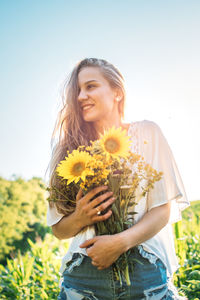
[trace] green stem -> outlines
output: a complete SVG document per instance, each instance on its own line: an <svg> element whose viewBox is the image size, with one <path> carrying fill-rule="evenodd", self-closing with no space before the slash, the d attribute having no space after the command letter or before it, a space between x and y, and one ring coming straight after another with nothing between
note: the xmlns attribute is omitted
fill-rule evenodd
<svg viewBox="0 0 200 300"><path fill-rule="evenodd" d="M131 284L129 274L129 269L128 265L126 265L125 272L124 273L127 284L129 287Z"/></svg>
<svg viewBox="0 0 200 300"><path fill-rule="evenodd" d="M120 282L120 286L122 286L122 280L120 270L117 266L117 270Z"/></svg>

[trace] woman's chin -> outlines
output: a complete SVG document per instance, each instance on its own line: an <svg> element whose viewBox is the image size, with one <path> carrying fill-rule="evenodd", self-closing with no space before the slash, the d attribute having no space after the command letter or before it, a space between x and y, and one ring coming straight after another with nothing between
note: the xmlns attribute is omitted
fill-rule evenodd
<svg viewBox="0 0 200 300"><path fill-rule="evenodd" d="M88 118L90 117L86 118L83 118L85 122L87 122L92 123L96 121L96 119L92 118Z"/></svg>
<svg viewBox="0 0 200 300"><path fill-rule="evenodd" d="M89 114L83 114L83 118L85 122L94 122L98 119L93 115L88 113Z"/></svg>

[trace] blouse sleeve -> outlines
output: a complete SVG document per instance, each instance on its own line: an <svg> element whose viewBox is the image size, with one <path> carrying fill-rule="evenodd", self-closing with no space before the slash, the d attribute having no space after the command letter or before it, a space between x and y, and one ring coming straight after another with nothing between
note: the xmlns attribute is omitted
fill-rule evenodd
<svg viewBox="0 0 200 300"><path fill-rule="evenodd" d="M54 203L53 204L51 208L48 201L47 208L47 226L51 226L57 223L61 220L64 215L65 214L58 213L57 209Z"/></svg>
<svg viewBox="0 0 200 300"><path fill-rule="evenodd" d="M182 180L177 166L172 152L165 137L164 136L159 126L154 122L149 121L145 121L145 125L143 129L144 139L146 140L147 144L144 143L144 157L147 157L147 160L150 165L159 172L162 171L163 173L162 180L155 182L153 190L152 188L147 196L147 210L151 209L171 201L171 210L169 222L173 223L181 220L181 211L189 206L189 202L187 198Z"/></svg>

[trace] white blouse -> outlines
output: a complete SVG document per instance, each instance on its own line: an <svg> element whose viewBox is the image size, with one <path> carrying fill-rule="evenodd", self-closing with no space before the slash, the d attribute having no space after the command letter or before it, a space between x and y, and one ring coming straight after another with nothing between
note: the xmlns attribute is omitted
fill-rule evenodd
<svg viewBox="0 0 200 300"><path fill-rule="evenodd" d="M164 228L154 236L141 244L142 248L146 251L155 255L160 258L167 268L168 275L170 278L179 266L175 252L173 231L171 224L180 220L181 220L181 211L188 207L189 204L179 172L171 150L159 126L154 122L148 120L144 120L131 123L127 134L132 137L132 141L131 150L139 154L144 157L144 161L150 164L155 170L164 172L161 180L156 182L153 189L143 197L140 199L136 199L137 204L135 207L136 214L135 215L134 223L138 222L144 214L153 208L164 204L171 201L171 210L169 222ZM63 257L60 272L63 273L66 262L71 260L73 253L78 252L87 255L86 250L78 247L78 246L86 240L93 238L95 235L94 225L85 228L74 237L70 239L70 243L69 248L65 256ZM51 208L48 203L47 212L47 225L51 226L59 222L64 215L57 212L57 210L55 206Z"/></svg>

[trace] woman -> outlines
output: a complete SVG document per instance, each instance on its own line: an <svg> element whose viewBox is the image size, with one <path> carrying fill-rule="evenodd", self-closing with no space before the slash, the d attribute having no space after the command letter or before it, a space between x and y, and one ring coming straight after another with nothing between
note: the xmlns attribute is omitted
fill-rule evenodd
<svg viewBox="0 0 200 300"><path fill-rule="evenodd" d="M71 151L81 145L88 145L90 140L95 140L107 129L113 126L125 129L132 138L132 151L142 155L145 161L158 171L163 171L163 177L148 194L139 201L136 207L137 214L135 218L134 226L118 234L113 235L95 236L93 224L111 217L112 211L108 210L106 214L101 216L100 212L109 207L115 200L112 193L104 186L97 187L83 196L81 189L77 194L75 208L64 209L63 203L49 204L47 215L47 224L52 227L53 234L59 239L67 239L73 237L69 250L63 259L61 268L62 278L61 290L58 299L127 299L181 299L171 281L173 273L178 267L174 249L173 238L171 223L181 219L181 211L189 205L178 169L169 146L159 127L156 123L145 120L126 124L122 122L124 114L125 93L122 75L113 65L102 59L87 58L81 61L76 65L65 87L64 100L64 106L59 115L53 135L59 132L59 139L53 151L50 166L50 177L49 186L59 186L55 176L55 170L59 162L64 159L67 150ZM127 285L125 281L121 282L115 275L112 265L120 255L131 248L131 254L129 258L129 264L133 266L130 270L131 286ZM98 197L100 191L105 193Z"/></svg>

